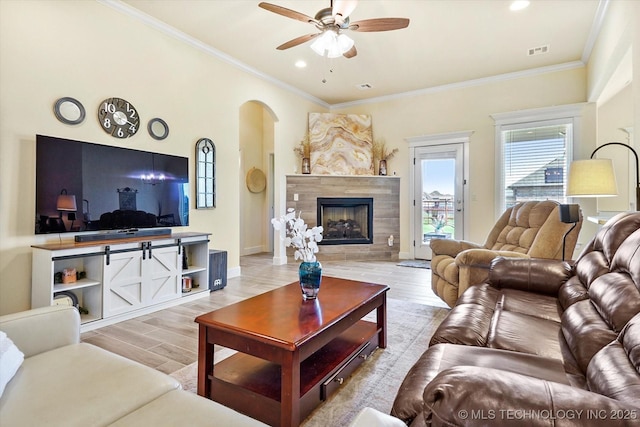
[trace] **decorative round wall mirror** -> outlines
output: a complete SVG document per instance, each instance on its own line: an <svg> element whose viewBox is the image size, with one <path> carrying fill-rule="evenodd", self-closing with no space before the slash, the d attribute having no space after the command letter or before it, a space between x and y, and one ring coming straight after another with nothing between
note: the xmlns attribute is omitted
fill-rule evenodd
<svg viewBox="0 0 640 427"><path fill-rule="evenodd" d="M165 121L160 118L154 118L149 121L148 126L148 131L152 138L159 140L163 140L167 137L169 133L169 129L168 125Z"/></svg>
<svg viewBox="0 0 640 427"><path fill-rule="evenodd" d="M84 106L76 99L69 97L64 97L57 100L54 105L54 113L57 119L63 123L71 125L76 125L81 123L84 121L86 114Z"/></svg>

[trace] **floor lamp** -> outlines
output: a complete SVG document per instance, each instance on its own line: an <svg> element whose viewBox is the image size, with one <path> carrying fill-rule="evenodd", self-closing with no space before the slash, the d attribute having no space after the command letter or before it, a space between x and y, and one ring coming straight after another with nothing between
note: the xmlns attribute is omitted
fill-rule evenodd
<svg viewBox="0 0 640 427"><path fill-rule="evenodd" d="M568 235L577 225L580 220L580 209L578 204L561 204L559 207L559 211L560 221L564 223L569 223L573 224L565 233L563 237L562 254L562 259L564 262L565 258L566 239Z"/></svg>
<svg viewBox="0 0 640 427"><path fill-rule="evenodd" d="M601 197L614 196L618 195L617 186L612 161L609 159L593 159L595 153L606 146L617 145L628 148L633 154L635 158L636 177L635 182L636 204L635 206L636 210L640 210L640 166L637 152L630 146L624 143L618 142L609 142L600 146L593 151L589 160L579 160L572 162L570 166L566 196L589 197Z"/></svg>

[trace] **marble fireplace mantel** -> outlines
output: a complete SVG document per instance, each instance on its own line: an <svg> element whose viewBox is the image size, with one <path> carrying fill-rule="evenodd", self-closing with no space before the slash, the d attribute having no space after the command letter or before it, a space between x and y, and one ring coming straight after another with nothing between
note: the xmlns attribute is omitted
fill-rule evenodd
<svg viewBox="0 0 640 427"><path fill-rule="evenodd" d="M399 206L400 176L352 175L296 175L286 175L287 190L286 195L286 207L302 212L302 217L309 226L316 226L317 197L373 197L373 244L321 245L317 260L397 260L400 246L400 229ZM394 236L393 245L388 247L388 237Z"/></svg>

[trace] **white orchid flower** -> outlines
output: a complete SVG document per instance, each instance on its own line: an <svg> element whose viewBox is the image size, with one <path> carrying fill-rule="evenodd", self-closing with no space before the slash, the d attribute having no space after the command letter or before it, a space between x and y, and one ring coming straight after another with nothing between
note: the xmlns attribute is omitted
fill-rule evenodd
<svg viewBox="0 0 640 427"><path fill-rule="evenodd" d="M295 260L301 259L305 262L315 262L316 258L314 254L319 252L318 242L322 241L323 226L316 226L309 229L305 222L301 217L301 212L296 213L294 208L288 208L287 213L279 218L273 218L271 222L275 230L281 231L285 230L285 235L282 239L286 247L295 247Z"/></svg>

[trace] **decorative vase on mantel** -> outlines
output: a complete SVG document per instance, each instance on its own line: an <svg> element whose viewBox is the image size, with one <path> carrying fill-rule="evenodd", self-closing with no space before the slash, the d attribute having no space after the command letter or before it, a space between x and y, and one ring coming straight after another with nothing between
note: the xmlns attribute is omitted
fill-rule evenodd
<svg viewBox="0 0 640 427"><path fill-rule="evenodd" d="M310 174L310 158L308 157L303 157L302 160L302 174Z"/></svg>
<svg viewBox="0 0 640 427"><path fill-rule="evenodd" d="M299 267L299 280L303 297L305 300L309 300L317 298L322 278L322 268L321 263L314 259L313 261L303 261Z"/></svg>
<svg viewBox="0 0 640 427"><path fill-rule="evenodd" d="M383 159L379 161L379 175L382 176L386 176L387 174L387 164L386 159Z"/></svg>

